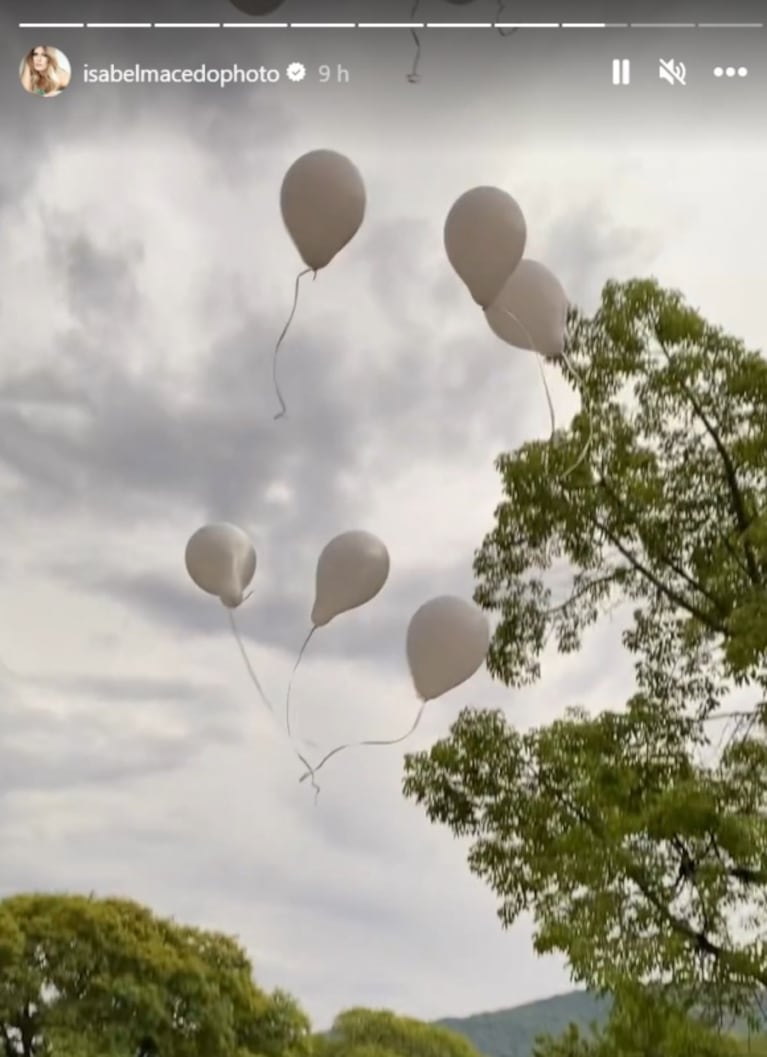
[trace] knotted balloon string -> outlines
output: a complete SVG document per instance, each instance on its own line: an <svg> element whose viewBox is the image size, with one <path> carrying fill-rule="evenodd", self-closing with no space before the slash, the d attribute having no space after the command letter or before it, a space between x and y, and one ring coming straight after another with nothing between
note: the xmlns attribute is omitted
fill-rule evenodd
<svg viewBox="0 0 767 1057"><path fill-rule="evenodd" d="M420 82L421 77L418 71L421 55L421 46L419 36L415 30L411 28L411 35L415 44L416 51L411 71L407 76L408 82L412 84ZM415 20L420 4L420 0L414 0L411 10L410 17L411 22Z"/></svg>
<svg viewBox="0 0 767 1057"><path fill-rule="evenodd" d="M274 716L276 711L264 690L253 667L236 623L233 612L229 608L228 615L230 624L235 640L249 676L260 697L262 702ZM312 766L304 756L293 746L294 752L301 763L307 769L300 781L304 781L306 777L311 777L311 784L315 794L315 804L319 795L320 789L315 780Z"/></svg>
<svg viewBox="0 0 767 1057"><path fill-rule="evenodd" d="M290 704L293 680L305 652L313 635L317 628L313 626L302 644L292 671L288 685L286 696L285 713L286 728L288 735L292 741L292 736L290 716Z"/></svg>
<svg viewBox="0 0 767 1057"><path fill-rule="evenodd" d="M409 738L418 727L424 712L427 702L423 700L415 719L409 730L401 737L389 740L366 740L341 745L328 752L315 767L311 768L298 780L302 782L311 777L312 784L315 788L315 776L331 758L345 750L360 747L379 747L399 744Z"/></svg>
<svg viewBox="0 0 767 1057"><path fill-rule="evenodd" d="M275 420L285 416L287 409L279 385L277 368L278 364L278 354L297 310L300 282L305 275L314 272L314 279L316 279L317 271L309 267L298 273L295 281L293 305L287 321L276 343L273 355L273 381L276 394L282 409L274 416Z"/></svg>
<svg viewBox="0 0 767 1057"><path fill-rule="evenodd" d="M502 22L506 6L506 0L498 0L497 6L497 10L495 19L495 23ZM516 32L519 27L504 28L504 27L497 26L497 28L499 35L505 37L511 35Z"/></svg>

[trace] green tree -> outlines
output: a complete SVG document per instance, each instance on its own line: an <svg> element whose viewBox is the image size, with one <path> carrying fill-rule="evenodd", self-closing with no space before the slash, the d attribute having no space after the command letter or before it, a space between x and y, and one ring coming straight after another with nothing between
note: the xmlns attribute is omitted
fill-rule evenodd
<svg viewBox="0 0 767 1057"><path fill-rule="evenodd" d="M378 1010L352 1009L338 1015L329 1034L317 1042L315 1057L480 1057L473 1046L462 1036L445 1028L397 1015L390 1011Z"/></svg>
<svg viewBox="0 0 767 1057"><path fill-rule="evenodd" d="M491 674L513 688L540 679L543 648L552 640L562 654L579 650L585 632L620 605L625 613L624 645L635 661L635 692L628 702L595 716L574 708L550 725L522 734L499 712L465 710L446 739L406 760L405 794L424 806L429 817L470 840L469 865L498 895L504 925L531 911L537 951L565 953L575 978L597 991L617 993L628 983L674 982L679 1002L715 1022L724 1010L751 1010L767 983L764 931L767 921L767 747L764 736L767 635L767 363L654 282L608 283L593 319L572 312L565 372L581 392L582 411L549 442L529 443L497 460L504 492L492 530L475 558L476 602L499 618L489 657ZM715 730L728 731L723 747L714 754ZM555 581L570 580L566 597L556 597Z"/></svg>
<svg viewBox="0 0 767 1057"><path fill-rule="evenodd" d="M282 1057L286 1054L308 1052L309 1021L291 999L279 991L270 997L255 986L249 960L233 938L192 928L154 916L148 909L125 900L53 895L19 895L0 902L0 1054L4 1057L166 1057Z"/></svg>
<svg viewBox="0 0 767 1057"><path fill-rule="evenodd" d="M593 1031L590 1037L585 1036L574 1026L560 1038L544 1037L538 1040L532 1057L747 1057L762 1057L766 1053L764 1039L738 1038L732 1033L708 1026L678 1006L672 994L635 988L627 988L617 1000L607 1023L602 1029Z"/></svg>

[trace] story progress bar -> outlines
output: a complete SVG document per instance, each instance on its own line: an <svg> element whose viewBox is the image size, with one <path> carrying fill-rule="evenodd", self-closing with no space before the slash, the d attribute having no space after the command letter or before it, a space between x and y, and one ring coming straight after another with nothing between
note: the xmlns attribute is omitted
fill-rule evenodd
<svg viewBox="0 0 767 1057"><path fill-rule="evenodd" d="M484 23L409 22L405 23L257 23L245 22L225 23L143 22L139 23L123 22L46 22L42 23L19 23L19 29L227 29L263 30L272 29L495 29L503 30L530 29L654 29L658 30L677 29L763 29L764 23L531 23L488 22Z"/></svg>

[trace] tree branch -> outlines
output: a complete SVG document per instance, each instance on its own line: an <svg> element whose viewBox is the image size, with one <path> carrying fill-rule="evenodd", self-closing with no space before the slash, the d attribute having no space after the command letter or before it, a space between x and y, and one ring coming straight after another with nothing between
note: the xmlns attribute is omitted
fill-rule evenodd
<svg viewBox="0 0 767 1057"><path fill-rule="evenodd" d="M2 1037L5 1053L5 1057L17 1057L17 1053L15 1045L9 1034L8 1030L5 1024L0 1024L0 1036Z"/></svg>
<svg viewBox="0 0 767 1057"><path fill-rule="evenodd" d="M564 611L582 597L590 592L593 588L616 581L620 576L620 571L615 571L604 576L591 580L584 584L576 590L562 603L546 610L546 616L551 616Z"/></svg>
<svg viewBox="0 0 767 1057"><path fill-rule="evenodd" d="M661 919L678 935L688 940L691 946L700 953L716 959L736 973L743 976L743 969L735 952L715 943L705 931L696 929L681 917L672 912L664 900L657 894L641 871L636 867L624 862L624 873L635 885L641 894L653 908ZM551 793L561 806L570 811L591 833L603 845L607 843L603 826L571 801L557 789L551 788ZM767 970L754 970L750 975L751 979L767 990Z"/></svg>
<svg viewBox="0 0 767 1057"><path fill-rule="evenodd" d="M754 586L759 587L763 586L763 579L753 549L747 539L747 535L751 522L746 512L745 501L738 482L736 469L732 459L717 430L711 422L694 394L684 381L680 379L680 385L695 412L712 441L723 463L726 481L730 492L731 507L736 526L743 540L743 544L749 576ZM654 329L656 339L664 356L670 365L671 357L664 343L659 336L657 326Z"/></svg>
<svg viewBox="0 0 767 1057"><path fill-rule="evenodd" d="M700 594L715 606L722 616L726 616L727 610L721 601L705 589L700 583L695 580L664 551L656 548L658 558L689 587ZM627 508L625 503L608 482L600 475L598 483L621 512L625 513ZM649 553L651 549L639 525L635 521L633 525L645 550Z"/></svg>
<svg viewBox="0 0 767 1057"><path fill-rule="evenodd" d="M639 573L652 584L660 594L666 597L698 620L706 627L725 636L727 635L727 629L671 587L665 584L635 556L609 528L597 518L591 518L592 524L603 533L629 563L635 571Z"/></svg>

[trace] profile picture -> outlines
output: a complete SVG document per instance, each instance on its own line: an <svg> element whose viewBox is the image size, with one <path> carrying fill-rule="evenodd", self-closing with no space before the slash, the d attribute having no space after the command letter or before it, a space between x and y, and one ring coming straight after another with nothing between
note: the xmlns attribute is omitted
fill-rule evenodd
<svg viewBox="0 0 767 1057"><path fill-rule="evenodd" d="M69 86L71 78L71 64L63 52L54 47L46 45L38 45L30 49L22 60L20 68L20 82L28 93L46 98L56 96Z"/></svg>

